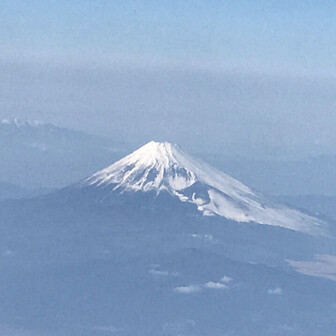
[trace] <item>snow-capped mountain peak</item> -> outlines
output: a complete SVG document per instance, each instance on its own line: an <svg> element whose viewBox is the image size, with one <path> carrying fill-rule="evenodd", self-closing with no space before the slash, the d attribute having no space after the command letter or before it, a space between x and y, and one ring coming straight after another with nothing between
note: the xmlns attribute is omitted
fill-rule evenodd
<svg viewBox="0 0 336 336"><path fill-rule="evenodd" d="M185 153L177 146L167 142L156 142L152 141L108 167L96 173L80 183L80 188L91 187L104 189L104 191L121 193L128 192L144 192L153 191L157 193L167 192L185 202L192 203L205 216L216 215L240 222L254 222L283 227L313 234L321 233L325 224L317 219L293 209L278 204L269 200L233 178L191 157Z"/></svg>
<svg viewBox="0 0 336 336"><path fill-rule="evenodd" d="M176 192L185 189L198 182L208 184L220 189L224 186L226 191L233 195L237 192L252 193L250 189L237 181L226 175L215 170L192 158L185 153L176 145L166 142L157 142L151 141L129 155L112 165L98 172L84 182L87 184L100 186L114 185L114 189L118 189L130 191L169 190L167 191Z"/></svg>

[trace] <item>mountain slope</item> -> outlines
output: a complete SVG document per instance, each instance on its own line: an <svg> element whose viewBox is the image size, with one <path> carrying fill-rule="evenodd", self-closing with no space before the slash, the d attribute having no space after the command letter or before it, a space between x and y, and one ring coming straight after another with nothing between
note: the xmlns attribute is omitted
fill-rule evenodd
<svg viewBox="0 0 336 336"><path fill-rule="evenodd" d="M118 193L153 192L157 195L165 192L185 203L190 203L196 206L198 211L207 216L215 215L239 222L253 222L282 227L312 234L322 234L326 228L322 221L291 208L275 203L236 180L203 163L196 160L187 155L175 145L166 142L162 143L152 141L110 166L96 173L78 184L77 187L81 189L86 188L100 190L105 198L107 193Z"/></svg>
<svg viewBox="0 0 336 336"><path fill-rule="evenodd" d="M123 145L118 139L109 139L88 134L84 132L73 130L41 122L33 121L22 121L17 119L0 121L0 155L1 159L0 170L1 181L22 186L29 189L36 188L59 188L85 177L92 172L107 165L110 159L117 159L121 157L120 151Z"/></svg>
<svg viewBox="0 0 336 336"><path fill-rule="evenodd" d="M29 198L49 193L52 190L44 189L33 189L23 188L23 187L8 183L2 182L0 182L0 201L8 199L16 199Z"/></svg>

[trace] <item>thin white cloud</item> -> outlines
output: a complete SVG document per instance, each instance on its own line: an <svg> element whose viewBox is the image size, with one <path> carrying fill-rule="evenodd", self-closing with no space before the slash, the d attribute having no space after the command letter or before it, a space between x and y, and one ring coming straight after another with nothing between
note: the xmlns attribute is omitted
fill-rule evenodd
<svg viewBox="0 0 336 336"><path fill-rule="evenodd" d="M301 261L287 260L287 262L299 272L303 274L308 275L327 278L328 279L336 281L336 256L332 255L317 255L315 260L309 261Z"/></svg>
<svg viewBox="0 0 336 336"><path fill-rule="evenodd" d="M149 271L150 274L154 276L169 276L169 272L167 271L153 270L153 269Z"/></svg>
<svg viewBox="0 0 336 336"><path fill-rule="evenodd" d="M224 276L219 280L224 283L228 283L232 281L233 279L232 278L227 276Z"/></svg>
<svg viewBox="0 0 336 336"><path fill-rule="evenodd" d="M205 288L212 289L228 289L228 287L223 283L210 281L210 282L205 283L204 286Z"/></svg>
<svg viewBox="0 0 336 336"><path fill-rule="evenodd" d="M268 294L273 295L278 295L282 294L282 289L278 287L279 288L270 289L266 292L268 292Z"/></svg>
<svg viewBox="0 0 336 336"><path fill-rule="evenodd" d="M213 235L211 234L190 234L189 236L193 238L195 238L203 241L210 242L214 242L215 240Z"/></svg>
<svg viewBox="0 0 336 336"><path fill-rule="evenodd" d="M192 285L177 287L173 290L178 293L185 294L189 294L199 292L201 291L201 287L200 286L195 284L190 284Z"/></svg>
<svg viewBox="0 0 336 336"><path fill-rule="evenodd" d="M155 265L155 268L154 266L149 270L149 274L150 274L155 277L166 277L170 276L175 277L179 276L179 273L175 271L171 272L166 270L160 270L159 267L160 267L159 265Z"/></svg>

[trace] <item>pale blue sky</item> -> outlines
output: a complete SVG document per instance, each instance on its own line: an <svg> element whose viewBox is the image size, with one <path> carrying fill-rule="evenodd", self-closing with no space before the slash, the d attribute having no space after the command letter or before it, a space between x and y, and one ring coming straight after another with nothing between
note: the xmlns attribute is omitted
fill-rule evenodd
<svg viewBox="0 0 336 336"><path fill-rule="evenodd" d="M94 58L93 54L104 55L112 58L126 56L128 60L137 63L141 60L175 64L182 61L198 64L208 61L214 67L239 70L242 66L244 70L263 72L276 72L326 74L334 71L334 58L336 46L336 3L332 1L289 0L279 1L265 0L251 1L219 1L215 0L203 1L128 1L91 0L71 1L2 0L0 6L0 40L2 47L14 52L23 48L34 55L45 54L56 57L64 53L84 54ZM20 52L21 57L26 56Z"/></svg>
<svg viewBox="0 0 336 336"><path fill-rule="evenodd" d="M78 128L101 134L133 138L134 142L163 138L191 147L207 149L208 143L215 144L216 150L244 155L265 152L302 150L306 152L333 152L335 137L336 79L336 1L272 1L215 1L173 1L43 0L1 0L0 5L0 68L2 75L0 86L0 118L15 117L46 120L61 125Z"/></svg>

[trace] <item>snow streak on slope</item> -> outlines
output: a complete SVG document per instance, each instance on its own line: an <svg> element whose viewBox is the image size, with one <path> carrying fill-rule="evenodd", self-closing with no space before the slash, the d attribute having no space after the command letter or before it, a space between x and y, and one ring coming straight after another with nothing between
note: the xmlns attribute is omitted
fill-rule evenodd
<svg viewBox="0 0 336 336"><path fill-rule="evenodd" d="M174 145L166 142L162 143L152 141L110 166L96 173L81 183L81 187L93 186L105 189L109 186L115 192L120 192L155 191L159 193L165 191L178 198L182 201L195 204L198 210L205 215L218 215L234 221L245 222L254 222L282 227L312 234L322 233L324 225L322 221L290 208L272 202L243 184L227 175L209 166L190 157Z"/></svg>

